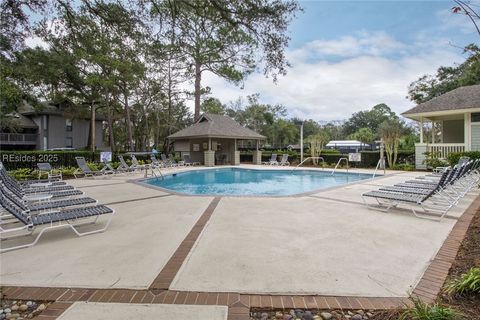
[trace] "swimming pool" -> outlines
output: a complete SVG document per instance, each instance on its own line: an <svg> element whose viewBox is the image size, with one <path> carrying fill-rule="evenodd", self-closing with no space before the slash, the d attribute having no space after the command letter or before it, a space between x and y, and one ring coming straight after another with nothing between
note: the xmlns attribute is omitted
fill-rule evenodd
<svg viewBox="0 0 480 320"><path fill-rule="evenodd" d="M355 173L347 173L339 172L332 175L330 171L298 170L263 170L236 168L221 168L218 169L193 170L169 175L165 175L164 179L158 178L152 178L142 181L145 183L173 191L178 193L194 195L253 195L274 196L291 195L303 193L315 190L327 188L370 178L373 177L371 175Z"/></svg>

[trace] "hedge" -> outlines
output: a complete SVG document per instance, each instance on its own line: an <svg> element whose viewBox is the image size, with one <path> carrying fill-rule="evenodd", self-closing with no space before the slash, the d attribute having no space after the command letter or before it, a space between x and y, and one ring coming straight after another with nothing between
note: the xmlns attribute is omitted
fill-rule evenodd
<svg viewBox="0 0 480 320"><path fill-rule="evenodd" d="M90 162L98 162L100 158L100 152L82 151L0 151L0 159L8 171L22 168L35 169L38 162L47 162L51 164L53 168L78 167L74 158L78 156L83 157Z"/></svg>
<svg viewBox="0 0 480 320"><path fill-rule="evenodd" d="M51 164L52 168L58 169L62 168L77 167L75 157L84 157L89 162L100 162L100 152L82 151L0 151L0 159L8 171L9 170L13 170L25 168L30 169L36 169L36 164L40 162L47 162ZM136 157L140 161L150 161L150 155L140 155ZM117 156L124 153L115 153L111 155L114 162L118 160Z"/></svg>
<svg viewBox="0 0 480 320"><path fill-rule="evenodd" d="M457 164L460 158L460 157L465 156L470 158L471 160L480 159L480 151L467 151L465 152L453 152L448 154L447 159L447 160L451 166L453 166Z"/></svg>

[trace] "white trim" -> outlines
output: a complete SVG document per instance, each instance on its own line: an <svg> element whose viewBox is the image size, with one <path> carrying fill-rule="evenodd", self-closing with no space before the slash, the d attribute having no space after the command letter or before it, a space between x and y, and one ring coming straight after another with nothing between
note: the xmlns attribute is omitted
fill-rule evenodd
<svg viewBox="0 0 480 320"><path fill-rule="evenodd" d="M480 112L480 107L475 107L477 108L468 108L452 110L435 111L422 113L404 114L401 115L405 117L416 121L418 121L421 117L438 116L457 114L460 114L476 112Z"/></svg>

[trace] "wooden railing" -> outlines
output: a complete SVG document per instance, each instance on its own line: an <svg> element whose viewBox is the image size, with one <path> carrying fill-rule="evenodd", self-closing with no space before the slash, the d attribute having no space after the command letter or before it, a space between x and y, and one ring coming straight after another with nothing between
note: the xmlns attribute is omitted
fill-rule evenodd
<svg viewBox="0 0 480 320"><path fill-rule="evenodd" d="M439 158L443 158L445 159L448 155L449 153L456 152L461 152L465 151L465 144L463 143L438 143L434 144L428 144L427 147L427 152L432 152L436 153Z"/></svg>
<svg viewBox="0 0 480 320"><path fill-rule="evenodd" d="M0 143L6 144L27 145L32 145L36 144L38 134L33 134L13 133L0 133Z"/></svg>

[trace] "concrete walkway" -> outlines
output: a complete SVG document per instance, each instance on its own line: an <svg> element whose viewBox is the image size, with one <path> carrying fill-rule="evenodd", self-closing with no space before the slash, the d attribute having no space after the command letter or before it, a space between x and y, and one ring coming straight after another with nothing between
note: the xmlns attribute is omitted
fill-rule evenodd
<svg viewBox="0 0 480 320"><path fill-rule="evenodd" d="M416 284L450 232L457 219L478 193L468 196L441 222L418 219L408 210L393 210L389 213L368 210L363 204L360 196L363 192L413 178L421 173L395 172L391 175L298 197L223 197L193 245L170 287L171 290L225 292L354 295L385 297L405 296ZM115 209L116 214L110 227L105 233L78 238L69 230L47 234L36 246L2 254L0 265L0 285L97 288L148 288L169 260L214 198L206 196L179 196L132 183L128 180L141 178L140 173L105 179L81 179L68 182Z"/></svg>
<svg viewBox="0 0 480 320"><path fill-rule="evenodd" d="M226 306L208 306L186 305L145 304L132 304L110 303L98 303L76 302L71 306L57 319L62 320L82 320L86 319L93 320L120 320L143 319L168 320L174 319L178 320L203 319L207 320L226 320L228 309Z"/></svg>

